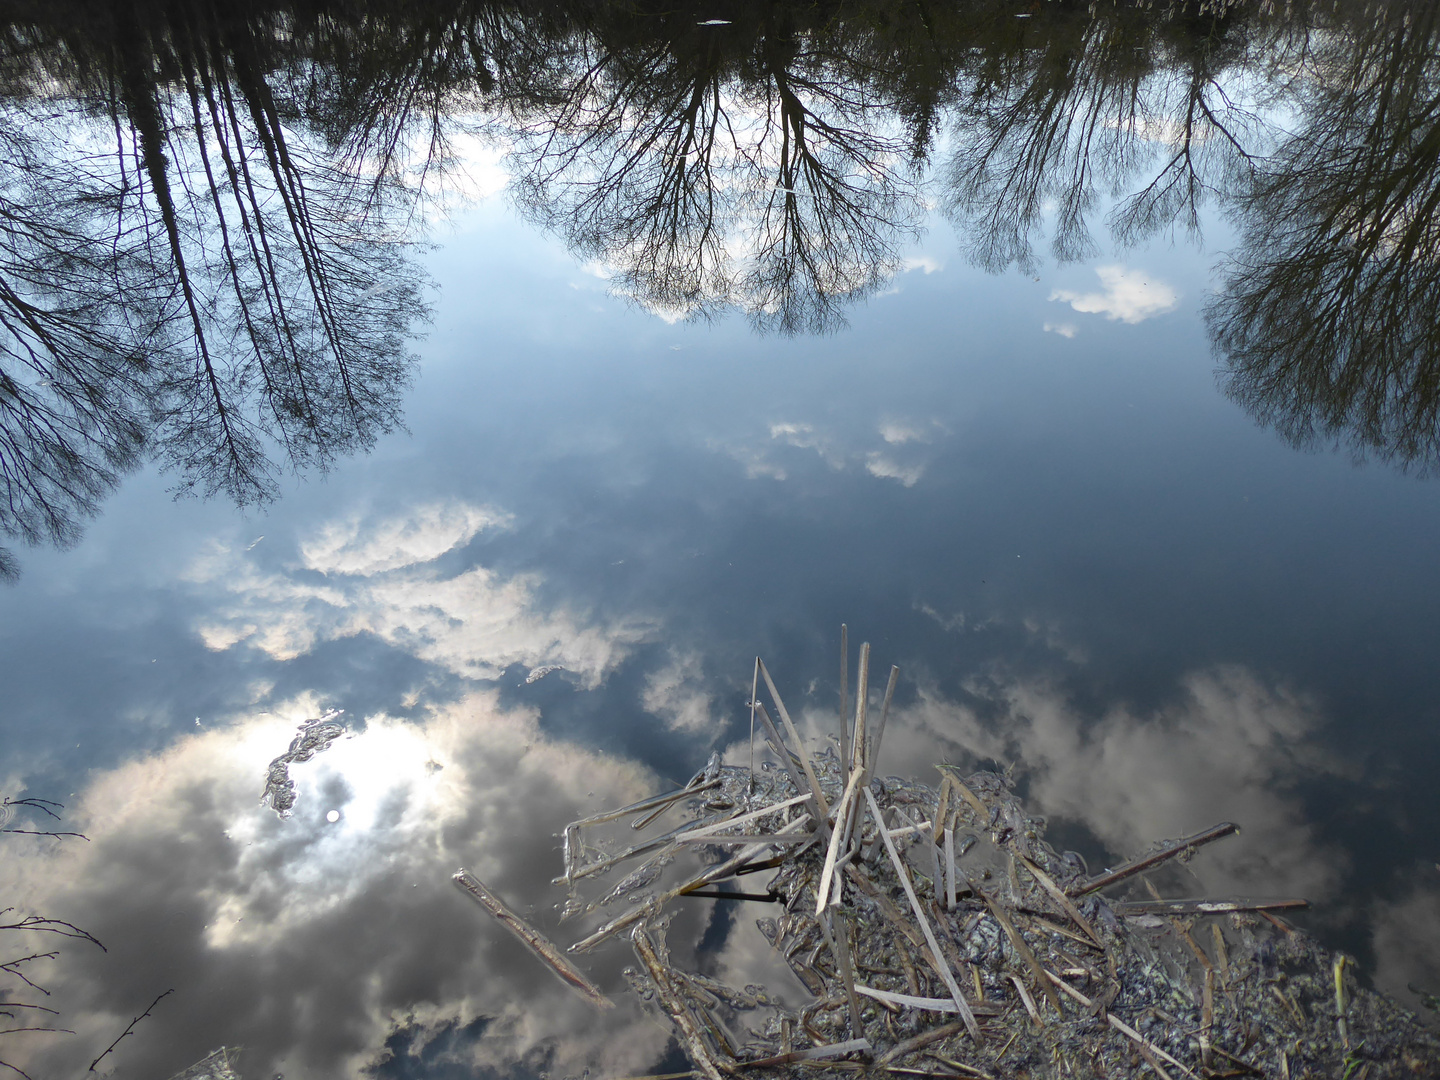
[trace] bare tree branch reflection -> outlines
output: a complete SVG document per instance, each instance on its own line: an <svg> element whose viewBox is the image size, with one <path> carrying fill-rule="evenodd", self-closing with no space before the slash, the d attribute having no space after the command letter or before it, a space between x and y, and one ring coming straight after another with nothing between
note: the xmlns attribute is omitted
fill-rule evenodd
<svg viewBox="0 0 1440 1080"><path fill-rule="evenodd" d="M1239 196L1244 238L1223 291L1207 310L1210 331L1226 365L1221 379L1226 393L1296 446L1345 444L1358 456L1390 461L1420 474L1440 465L1440 205L1440 46L1435 5L1410 4L1357 16L1350 33L1325 37L1314 46L1308 76L1313 90L1303 127Z"/></svg>
<svg viewBox="0 0 1440 1080"><path fill-rule="evenodd" d="M944 167L942 203L973 262L994 273L1013 265L1030 274L1037 266L1034 245L1050 217L1052 255L1061 263L1090 259L1100 252L1088 222L1107 196L1120 198L1110 215L1110 227L1119 243L1130 244L1177 225L1198 238L1200 207L1242 173L1263 144L1264 126L1256 115L1227 96L1223 76L1240 68L1249 47L1220 12L1192 17L1179 5L1156 11L1125 7L1098 10L1092 19L1077 11L1012 32L972 64L953 155ZM1158 163L1160 169L1136 191L1131 186Z"/></svg>
<svg viewBox="0 0 1440 1080"><path fill-rule="evenodd" d="M427 313L401 225L409 211L408 193L386 172L370 175L290 119L297 111L271 87L281 35L262 15L225 17L207 4L174 5L158 23L126 2L76 21L14 28L0 105L7 113L0 173L0 531L26 542L69 543L123 473L154 457L176 475L179 489L255 505L273 498L279 469L325 469L340 456L364 449L400 422L399 399L414 363L407 346L411 325ZM0 574L15 574L14 556L0 552Z"/></svg>
<svg viewBox="0 0 1440 1080"><path fill-rule="evenodd" d="M842 309L894 275L904 239L917 230L921 215L916 183L907 166L912 141L870 69L819 36L787 25L779 15L727 29L699 27L687 11L671 32L636 38L627 26L608 26L565 40L545 91L512 102L516 180L522 207L586 257L613 268L613 285L648 308L681 316L708 316L732 305L746 311L759 328L787 333L828 331L843 323Z"/></svg>

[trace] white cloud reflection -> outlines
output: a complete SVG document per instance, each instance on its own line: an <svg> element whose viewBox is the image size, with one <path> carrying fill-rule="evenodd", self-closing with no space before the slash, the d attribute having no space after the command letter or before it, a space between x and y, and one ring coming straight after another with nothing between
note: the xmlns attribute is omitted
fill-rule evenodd
<svg viewBox="0 0 1440 1080"><path fill-rule="evenodd" d="M1029 783L1029 800L1035 812L1080 823L1112 851L1126 856L1141 852L1158 839L1182 836L1228 819L1241 825L1242 833L1199 852L1193 864L1207 886L1218 893L1297 895L1318 901L1334 895L1344 869L1343 853L1323 841L1309 824L1295 787L1302 779L1339 768L1310 747L1309 736L1321 719L1313 703L1279 688L1268 686L1243 669L1228 666L1188 675L1172 705L1143 714L1116 705L1097 717L1086 713L1057 688L1039 680L1012 679L971 686L997 713L985 720L974 710L923 687L918 702L893 714L882 749L882 772L936 781L935 761L1013 761ZM827 731L834 721L816 720Z"/></svg>
<svg viewBox="0 0 1440 1080"><path fill-rule="evenodd" d="M695 652L678 653L672 650L666 665L647 676L641 698L642 705L648 711L661 718L671 730L700 734L715 728L713 713L714 702L706 686L702 658Z"/></svg>
<svg viewBox="0 0 1440 1080"><path fill-rule="evenodd" d="M854 466L877 478L896 481L906 487L914 486L923 476L930 456L926 447L936 432L945 430L938 422L923 423L887 418L879 422L874 433L883 441L879 448L867 448L864 443L873 443L873 436L868 434L858 439L834 434L807 422L791 421L773 422L768 427L768 438L755 438L748 442L712 443L712 448L727 454L742 465L748 479L765 478L784 482L791 474L785 461L795 461L786 448L813 451L831 469L842 472Z"/></svg>
<svg viewBox="0 0 1440 1080"><path fill-rule="evenodd" d="M1173 287L1145 271L1128 269L1119 264L1097 267L1095 271L1104 291L1084 293L1061 289L1052 290L1049 300L1067 302L1077 312L1103 314L1108 319L1133 324L1174 309L1180 296Z"/></svg>
<svg viewBox="0 0 1440 1080"><path fill-rule="evenodd" d="M531 712L501 710L492 692L480 692L415 724L371 716L362 731L291 771L300 793L293 818L282 820L258 803L266 767L314 704L293 702L286 715L242 719L98 775L70 810L66 825L87 832L92 842L60 845L15 836L0 867L0 887L26 907L84 925L110 952L69 942L44 976L74 1036L7 1040L6 1057L35 1076L76 1075L161 989L176 988L112 1059L126 1076L167 1076L221 1044L245 1046L246 1076L354 1077L382 1056L387 1037L410 1017L420 1030L490 1018L482 1037L465 1048L464 1064L506 1070L520 1060L564 1075L588 1068L620 1075L644 1072L662 1053L669 1034L641 1017L620 989L619 968L630 956L621 944L586 965L618 998L621 1008L602 1017L567 989L448 880L464 864L521 910L538 903L540 924L560 892L548 884L559 865L557 833L567 821L596 807L620 805L657 790L659 781L631 762L549 740Z"/></svg>
<svg viewBox="0 0 1440 1080"><path fill-rule="evenodd" d="M265 571L243 553L218 544L195 561L186 575L196 586L223 594L210 605L196 629L209 649L224 650L245 643L283 661L294 658L327 641L368 632L420 659L466 677L491 679L513 664L562 666L591 688L654 630L649 620L629 616L604 625L564 607L542 610L535 595L542 578L532 573L505 578L480 565L456 571L437 565L439 557L468 543L480 530L507 525L507 516L493 509L455 504L422 507L403 515L376 521L350 520L326 525L301 544L302 567Z"/></svg>

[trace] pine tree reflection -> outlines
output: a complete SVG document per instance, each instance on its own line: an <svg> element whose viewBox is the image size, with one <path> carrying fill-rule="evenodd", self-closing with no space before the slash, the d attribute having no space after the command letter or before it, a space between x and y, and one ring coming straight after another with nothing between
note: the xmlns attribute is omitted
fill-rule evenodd
<svg viewBox="0 0 1440 1080"><path fill-rule="evenodd" d="M1440 9L1421 2L1366 12L1344 33L1315 39L1304 76L1309 90L1301 128L1237 195L1244 237L1225 286L1206 312L1212 335L1226 365L1222 380L1226 393L1297 446L1336 443L1421 474L1440 465L1440 133Z"/></svg>

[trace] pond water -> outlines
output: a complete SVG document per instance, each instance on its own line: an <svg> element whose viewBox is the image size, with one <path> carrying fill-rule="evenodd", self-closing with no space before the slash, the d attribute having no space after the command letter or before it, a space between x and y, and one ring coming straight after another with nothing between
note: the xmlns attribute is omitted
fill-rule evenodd
<svg viewBox="0 0 1440 1080"><path fill-rule="evenodd" d="M568 820L684 783L714 751L747 763L752 663L761 654L817 748L835 728L841 625L901 673L881 770L936 783L935 761L1008 770L1057 843L1101 866L1223 820L1243 828L1193 864L1213 892L1307 897L1302 923L1412 1008L1440 988L1440 668L1440 507L1431 473L1440 459L1440 17L1430 3L901 6L859 1L819 5L415 5L51 8L8 16L0 129L0 526L9 538L0 604L0 785L7 807L0 903L63 934L0 928L0 994L27 1024L71 1031L0 1033L0 1059L38 1079L81 1071L154 1004L94 1068L120 1076L168 1077L221 1046L240 1047L243 1077L625 1076L687 1068L667 1029L633 1003L597 1017L447 880L464 865L563 943L589 931L558 922L560 833ZM670 935L717 971L765 970L746 904L696 899ZM304 722L335 710L344 734L290 771L296 801L287 817L260 802L268 771ZM588 975L620 1000L627 945L586 958Z"/></svg>

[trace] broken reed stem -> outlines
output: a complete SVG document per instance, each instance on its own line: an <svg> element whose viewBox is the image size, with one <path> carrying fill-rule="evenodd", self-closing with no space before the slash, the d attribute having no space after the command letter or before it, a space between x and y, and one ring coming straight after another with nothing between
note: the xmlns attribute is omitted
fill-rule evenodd
<svg viewBox="0 0 1440 1080"><path fill-rule="evenodd" d="M868 700L868 677L871 647L867 641L861 644L857 673L854 724L855 739L850 767L854 768L857 762L862 769L867 756L865 743Z"/></svg>
<svg viewBox="0 0 1440 1080"><path fill-rule="evenodd" d="M770 1057L736 1063L742 1068L753 1068L772 1067L796 1062L825 1060L853 1052L870 1050L873 1046L867 1038L858 1038L842 1042L827 1044L798 1051L791 1051Z"/></svg>
<svg viewBox="0 0 1440 1080"><path fill-rule="evenodd" d="M810 761L810 757L799 734L792 721L769 672L762 659L760 663L760 671L787 732L794 743L801 765L815 798L818 812L816 817L817 823L823 824L829 817L829 808Z"/></svg>
<svg viewBox="0 0 1440 1080"><path fill-rule="evenodd" d="M1113 1014L1105 1011L1104 1017L1111 1026L1137 1044L1139 1051L1148 1058L1150 1054L1173 1065L1195 1080L1201 1080L1190 1068L1136 1031ZM1095 1009L1097 1004L1090 998L1066 983L1055 973L1042 969L1048 980L1086 1008ZM1162 1076L1166 1074L1156 1061L1150 1061L1151 1066Z"/></svg>
<svg viewBox="0 0 1440 1080"><path fill-rule="evenodd" d="M687 823L649 840L632 846L615 855L606 858L598 862L569 870L563 877L552 880L552 884L567 883L605 871L621 862L656 849L675 840L690 830L694 823ZM721 821L708 823L712 827L734 818L737 814L733 813Z"/></svg>
<svg viewBox="0 0 1440 1080"><path fill-rule="evenodd" d="M1308 900L1297 898L1268 900L1250 900L1244 899L1220 901L1190 900L1115 902L1110 905L1117 914L1133 915L1148 914L1172 916L1218 914L1241 912L1257 912L1263 914L1267 912L1308 908Z"/></svg>
<svg viewBox="0 0 1440 1080"><path fill-rule="evenodd" d="M867 746L866 759L866 776L865 785L868 786L874 775L893 697L899 674L899 667L892 664L883 701L880 721L876 728L873 742Z"/></svg>
<svg viewBox="0 0 1440 1080"><path fill-rule="evenodd" d="M1063 1017L1063 1011L1058 997L1048 983L1042 966L1011 920L994 900L977 888L976 892L985 902L996 919L1001 925L1015 950L1022 958L1031 971L1039 987L1055 1010L1057 1014Z"/></svg>
<svg viewBox="0 0 1440 1080"><path fill-rule="evenodd" d="M826 941L836 959L836 965L844 986L850 1013L851 1029L858 1037L863 1036L864 1026L856 993L852 957L845 918L838 911L834 919L828 914L823 914L819 920Z"/></svg>
<svg viewBox="0 0 1440 1080"><path fill-rule="evenodd" d="M452 878L458 886L484 908L521 941L564 982L578 992L597 1008L605 1011L614 1007L614 1003L560 953L548 939L508 907L478 879L462 868Z"/></svg>
<svg viewBox="0 0 1440 1080"><path fill-rule="evenodd" d="M1109 886L1177 856L1239 831L1238 824L1223 822L1204 831L1175 841L1150 854L1131 861L1114 870L1066 890L1071 897L1079 897Z"/></svg>
<svg viewBox="0 0 1440 1080"><path fill-rule="evenodd" d="M758 714L763 722L767 737L791 780L796 790L806 794L807 799L812 802L812 810L819 820L819 806L823 799L823 795L817 800L815 790L808 783L809 774L803 775L795 771L794 760L778 730L763 705L757 705Z"/></svg>
<svg viewBox="0 0 1440 1080"><path fill-rule="evenodd" d="M955 857L953 828L947 825L944 831L944 843L947 873L946 874L946 909L953 911L956 904L956 882L957 866Z"/></svg>
<svg viewBox="0 0 1440 1080"><path fill-rule="evenodd" d="M567 951L573 953L585 952L622 930L642 919L650 910L656 910L677 897L729 876L772 845L772 841L766 840L747 847L729 860L704 872L688 881L636 906L569 947ZM783 827L777 835L788 835L799 830L811 820L810 814L805 814Z"/></svg>
<svg viewBox="0 0 1440 1080"><path fill-rule="evenodd" d="M721 1080L721 1074L700 1029L684 1000L671 983L664 964L659 957L654 944L643 923L636 926L631 937L635 954L645 967L650 978L655 987L662 1006L678 1027L690 1057L707 1080Z"/></svg>
<svg viewBox="0 0 1440 1080"><path fill-rule="evenodd" d="M750 769L749 782L746 789L747 801L754 794L756 786L755 779L754 744L756 710L758 703L759 657L757 656L755 662L752 678L752 691L750 697L751 722L750 731Z"/></svg>
<svg viewBox="0 0 1440 1080"><path fill-rule="evenodd" d="M847 706L848 686L848 630L846 624L841 624L840 688L838 720L839 718L840 759L842 763L849 761L849 751L847 734L848 712Z"/></svg>
<svg viewBox="0 0 1440 1080"><path fill-rule="evenodd" d="M585 827L609 822L633 813L639 813L658 807L664 807L685 797L720 786L722 782L719 778L685 787L673 792L651 797L618 809L593 815L573 822L566 828Z"/></svg>
<svg viewBox="0 0 1440 1080"><path fill-rule="evenodd" d="M946 1039L967 1029L966 1021L960 1020L922 1032L897 1044L877 1059L874 1065L875 1069L883 1069L891 1064L936 1042Z"/></svg>
<svg viewBox="0 0 1440 1080"><path fill-rule="evenodd" d="M937 800L937 806L934 818L934 840L939 842L948 819L949 804L953 783L948 774L942 774L942 780Z"/></svg>
<svg viewBox="0 0 1440 1080"><path fill-rule="evenodd" d="M1104 952L1104 946L1097 933L1072 901L1051 877L1029 858L1022 854L1017 857L1051 899L1055 901L1076 926L1080 928L1090 940L1094 947Z"/></svg>
<svg viewBox="0 0 1440 1080"><path fill-rule="evenodd" d="M980 829L988 829L990 820L991 811L959 777L952 770L956 767L947 763L942 763L938 768L951 779L953 787L969 805L976 816L976 827Z"/></svg>
<svg viewBox="0 0 1440 1080"><path fill-rule="evenodd" d="M816 916L820 915L827 903L830 895L832 879L836 870L836 862L844 837L843 821L855 797L855 793L862 776L861 770L856 769L852 774L836 811L835 827L830 838L826 857L818 884L817 895Z"/></svg>
<svg viewBox="0 0 1440 1080"><path fill-rule="evenodd" d="M937 971L955 1000L960 1015L973 1040L978 1045L983 1045L984 1041L978 1025L961 991L937 941L916 895L908 873L889 835L883 828L879 830L896 875L903 887L924 937L933 957ZM867 788L863 791L876 821L882 821L881 812L872 792Z"/></svg>
<svg viewBox="0 0 1440 1080"><path fill-rule="evenodd" d="M718 833L720 829L728 829L744 825L763 818L768 815L781 812L808 800L808 795L803 794L787 800L716 822L705 824L695 828L688 829L681 834L687 840L708 836Z"/></svg>

